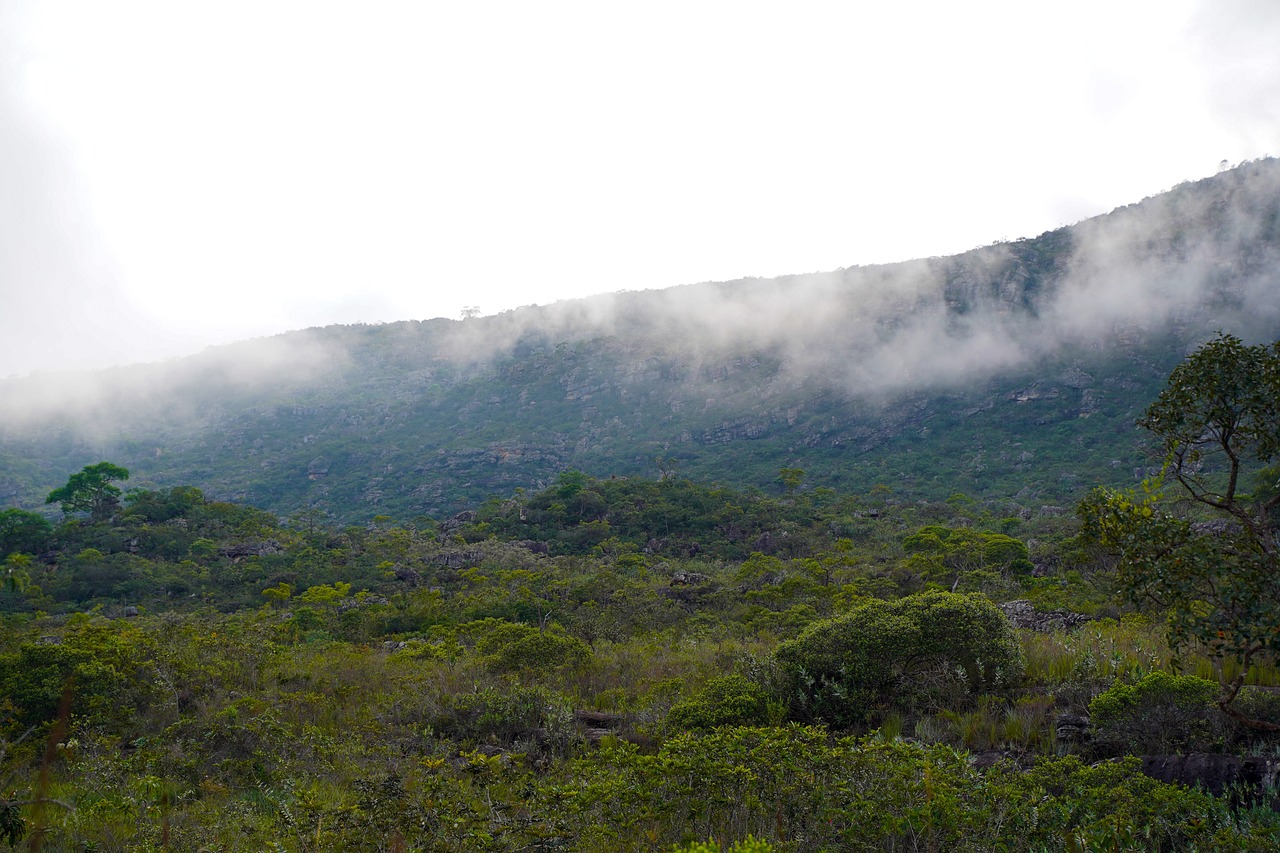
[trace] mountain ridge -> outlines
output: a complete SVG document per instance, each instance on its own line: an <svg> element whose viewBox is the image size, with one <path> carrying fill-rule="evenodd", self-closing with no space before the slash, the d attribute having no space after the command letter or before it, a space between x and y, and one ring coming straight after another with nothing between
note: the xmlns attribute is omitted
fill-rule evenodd
<svg viewBox="0 0 1280 853"><path fill-rule="evenodd" d="M1263 159L1036 238L982 247L960 255L816 273L609 294L468 319L318 328L212 349L186 360L86 374L71 407L56 405L45 378L0 383L0 500L30 507L81 465L106 457L131 469L142 486L200 482L214 495L247 500L283 513L310 506L351 521L379 514L438 515L516 488L539 488L566 467L598 475L655 473L660 464L700 478L770 488L780 467L805 467L812 487L889 485L909 497L968 491L984 499L1031 505L1068 500L1091 482L1128 483L1147 465L1131 423L1182 354L1220 328L1253 340L1275 338L1280 321L1280 164Z"/></svg>

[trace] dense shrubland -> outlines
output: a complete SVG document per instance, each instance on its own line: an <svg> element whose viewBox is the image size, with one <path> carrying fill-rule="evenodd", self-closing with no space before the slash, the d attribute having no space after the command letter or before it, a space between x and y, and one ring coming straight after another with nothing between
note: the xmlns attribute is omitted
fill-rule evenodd
<svg viewBox="0 0 1280 853"><path fill-rule="evenodd" d="M1274 850L1280 827L1274 792L1242 787L1211 792L1164 784L1140 772L1138 755L1201 752L1276 756L1280 678L1266 626L1274 510L1273 476L1245 494L1231 466L1225 500L1211 468L1166 469L1202 491L1183 505L1146 493L1096 493L1079 516L1007 512L958 494L938 503L901 501L884 485L856 495L803 487L804 471L783 469L781 497L682 480L597 479L569 470L544 491L491 501L455 517L335 528L310 511L283 520L254 508L209 500L195 487L121 492L124 470L102 462L49 497L69 513L59 525L24 509L0 512L0 551L7 580L0 594L0 840L41 850L262 850L897 851ZM1269 465L1275 394L1251 393L1250 445L1225 444L1233 461L1245 450ZM1195 558L1227 589L1256 588L1263 601L1216 600L1180 568ZM998 602L1029 599L1049 621L1016 629ZM1266 382L1280 382L1272 355L1253 347ZM1231 513L1236 530L1214 526L1204 507ZM1152 549L1170 529L1176 549ZM1213 536L1228 550L1211 566ZM1223 337L1206 359L1238 345Z"/></svg>
<svg viewBox="0 0 1280 853"><path fill-rule="evenodd" d="M1090 763L1151 749L1270 750L1267 738L1234 725L1211 706L1221 661L1183 651L1188 676L1174 680L1159 613L1123 612L1110 594L1110 567L1075 540L1072 520L1057 516L1009 517L959 495L941 504L898 503L884 487L860 496L799 489L777 498L677 480L597 480L569 471L546 491L491 502L468 514L410 527L384 520L335 530L304 514L284 521L251 508L207 500L196 488L126 492L109 522L71 517L57 525L18 510L0 516L8 577L0 654L5 739L3 815L16 839L47 849L658 850L715 840L742 850L915 850L1268 849L1280 821L1263 805L1246 807L1144 778L1130 762ZM1100 617L1068 632L1016 632L991 602L1015 597ZM1058 742L1053 722L1064 711L1093 712L1098 736L1087 743ZM1280 685L1280 672L1254 660L1249 682ZM1144 721L1161 719L1166 739Z"/></svg>

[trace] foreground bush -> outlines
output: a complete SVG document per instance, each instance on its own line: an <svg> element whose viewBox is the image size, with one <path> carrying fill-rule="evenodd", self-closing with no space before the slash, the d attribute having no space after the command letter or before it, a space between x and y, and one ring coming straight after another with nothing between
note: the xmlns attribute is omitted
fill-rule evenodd
<svg viewBox="0 0 1280 853"><path fill-rule="evenodd" d="M1118 683L1092 700L1089 706L1095 742L1101 750L1111 753L1156 754L1207 751L1220 739L1225 720L1212 702L1221 692L1217 683L1192 676L1176 676L1157 671L1149 674L1134 684Z"/></svg>
<svg viewBox="0 0 1280 853"><path fill-rule="evenodd" d="M769 723L776 704L766 689L742 676L732 675L711 680L697 696L680 702L673 706L667 717L668 726L674 730L709 730L723 726L765 725Z"/></svg>
<svg viewBox="0 0 1280 853"><path fill-rule="evenodd" d="M1003 763L981 773L970 764L966 753L944 746L914 744L877 737L833 739L822 729L794 726L783 728L739 728L673 738L655 755L644 755L628 744L615 744L575 763L575 784L555 804L573 816L571 850L590 851L649 851L711 838L726 846L756 838L787 851L965 851L1178 850L1271 850L1280 817L1266 810L1233 813L1224 803L1205 794L1156 782L1138 772L1136 758L1090 767L1075 757L1043 760L1028 772Z"/></svg>
<svg viewBox="0 0 1280 853"><path fill-rule="evenodd" d="M436 733L466 745L533 743L563 747L573 739L575 734L570 703L562 697L541 687L529 687L513 682L499 688L489 688L472 693L442 696L443 707L433 720Z"/></svg>
<svg viewBox="0 0 1280 853"><path fill-rule="evenodd" d="M745 840L728 845L722 845L712 842L694 843L676 848L672 853L774 853L778 849L766 841L756 839L750 836Z"/></svg>
<svg viewBox="0 0 1280 853"><path fill-rule="evenodd" d="M983 595L930 592L894 601L870 601L841 616L813 624L794 640L779 645L775 656L787 678L793 716L801 720L822 721L841 728L869 723L873 716L912 701L918 705L951 696L926 696L930 693L956 693L971 697L1002 690L1016 681L1022 672L1022 651L1013 630L1001 611Z"/></svg>

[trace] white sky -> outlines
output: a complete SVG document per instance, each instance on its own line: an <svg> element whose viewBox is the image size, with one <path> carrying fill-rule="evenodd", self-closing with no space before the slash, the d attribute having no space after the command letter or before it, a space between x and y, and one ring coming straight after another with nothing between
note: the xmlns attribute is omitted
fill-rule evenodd
<svg viewBox="0 0 1280 853"><path fill-rule="evenodd" d="M453 317L472 304L486 313L601 292L800 272L958 252L999 240L1031 236L1212 173L1220 165L1280 152L1280 1L1263 0L1078 0L1074 2L654 2L317 2L0 0L0 376L164 358L236 339L322 324Z"/></svg>

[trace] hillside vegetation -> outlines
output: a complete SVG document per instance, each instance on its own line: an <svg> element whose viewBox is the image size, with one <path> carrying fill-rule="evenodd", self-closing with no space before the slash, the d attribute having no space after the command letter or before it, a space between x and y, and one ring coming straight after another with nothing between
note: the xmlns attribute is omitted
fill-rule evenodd
<svg viewBox="0 0 1280 853"><path fill-rule="evenodd" d="M1030 509L1071 504L1092 484L1135 485L1151 466L1132 424L1180 357L1221 329L1254 341L1271 339L1280 323L1280 162L1264 159L1071 227L950 257L805 275L616 294L464 320L314 329L214 350L177 362L65 377L43 376L0 384L0 499L31 509L81 466L110 458L151 489L198 482L209 494L282 513L315 508L340 522L448 514L519 488L540 489L570 467L598 477L665 475L766 489L781 467L804 468L810 485L862 493L879 483L917 499L940 500L957 491Z"/></svg>
<svg viewBox="0 0 1280 853"><path fill-rule="evenodd" d="M48 496L67 516L59 526L17 507L0 513L0 548L7 574L0 645L0 768L12 793L0 798L0 830L12 846L29 837L29 849L420 850L934 851L1272 850L1280 829L1274 780L1280 734L1280 626L1266 602L1276 600L1276 469L1266 467L1280 451L1280 345L1251 347L1222 334L1178 365L1142 423L1171 448L1173 491L1094 492L1075 519L1054 513L1003 517L959 492L941 503L903 502L881 485L862 495L803 488L806 471L781 469L775 497L676 478L600 480L570 469L545 490L498 499L446 519L330 528L315 509L282 522L254 508L209 500L195 487L121 490L130 472L108 462L88 466ZM1182 583L1184 562L1210 584ZM1214 527L1213 511L1241 529Z"/></svg>
<svg viewBox="0 0 1280 853"><path fill-rule="evenodd" d="M768 838L767 850L1058 850L1267 849L1280 822L1266 806L1243 807L1150 780L1131 761L1090 767L1094 759L1148 750L1271 750L1267 737L1233 724L1211 707L1220 665L1206 650L1182 662L1199 676L1157 690L1148 683L1172 664L1157 612L1125 614L1110 593L1111 568L1083 551L1070 516L1001 517L959 493L943 503L901 502L884 487L863 495L798 491L803 472L784 471L775 497L673 479L598 479L566 471L545 491L495 501L439 522L328 527L306 512L287 522L249 507L207 500L197 488L130 491L110 521L70 518L55 527L20 509L0 514L9 578L0 648L9 824L14 842L35 830L44 849L391 850L657 850L702 839ZM1017 598L1103 617L1048 633L1014 629L989 601ZM1060 716L1091 711L1106 721L1089 740L1060 740ZM1274 666L1253 665L1251 684L1280 685ZM1000 758L984 771L966 756L972 751Z"/></svg>
<svg viewBox="0 0 1280 853"><path fill-rule="evenodd" d="M609 297L464 321L310 330L177 362L90 376L70 399L39 377L4 387L0 533L0 844L32 850L668 851L675 853L1274 851L1280 834L1280 548L1280 352L1277 291L1280 164L1264 160L1040 238L912 264Z"/></svg>

